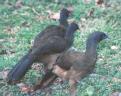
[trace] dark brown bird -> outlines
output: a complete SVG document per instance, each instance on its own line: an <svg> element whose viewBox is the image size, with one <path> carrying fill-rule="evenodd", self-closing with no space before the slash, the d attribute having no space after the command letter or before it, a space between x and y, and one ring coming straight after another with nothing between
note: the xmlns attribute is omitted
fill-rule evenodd
<svg viewBox="0 0 121 96"><path fill-rule="evenodd" d="M103 40L107 38L108 37L105 33L101 32L95 32L91 34L90 34L87 40L86 45L86 52L82 53L78 51L73 50L69 50L63 53L58 58L55 65L54 64L54 68L49 71L51 72L47 72L41 81L39 85L34 86L33 90L38 90L36 89L48 87L48 85L50 85L58 76L67 80L69 80L70 88L70 95L72 96L76 96L76 85L79 80L84 78L86 76L92 72L95 66L95 64L97 60L97 51L96 51L98 43Z"/></svg>
<svg viewBox="0 0 121 96"><path fill-rule="evenodd" d="M48 63L52 63L54 59L55 61L57 57L56 55L68 49L72 44L74 35L74 30L75 32L78 28L77 24L73 23L70 25L72 26L67 29L67 33L66 30L66 29L68 25L67 19L69 15L69 11L65 9L63 9L60 14L60 26L52 25L48 27L43 31L37 35L34 41L33 47L31 48L27 54L23 57L22 58L9 73L7 77L8 83L10 84L14 84L19 82L34 62L40 62L45 63L49 65ZM54 55L56 56L53 56Z"/></svg>

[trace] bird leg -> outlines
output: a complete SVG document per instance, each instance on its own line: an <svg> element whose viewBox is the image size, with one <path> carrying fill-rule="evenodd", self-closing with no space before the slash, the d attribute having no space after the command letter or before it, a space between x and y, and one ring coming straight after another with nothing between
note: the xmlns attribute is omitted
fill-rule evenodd
<svg viewBox="0 0 121 96"><path fill-rule="evenodd" d="M67 71L63 69L57 65L56 64L53 68L53 73L54 73L60 77L65 79L66 75L68 71Z"/></svg>
<svg viewBox="0 0 121 96"><path fill-rule="evenodd" d="M70 96L76 96L76 90L77 82L79 81L80 77L80 76L82 73L83 72L79 72L77 69L76 71L73 67L69 68L71 69L67 71L61 68L57 65L55 65L53 69L53 73L54 73L60 77L64 79L69 80L70 90L69 89Z"/></svg>
<svg viewBox="0 0 121 96"><path fill-rule="evenodd" d="M70 92L70 96L76 96L76 90L77 82L75 80L71 79L69 81L70 88L69 91Z"/></svg>

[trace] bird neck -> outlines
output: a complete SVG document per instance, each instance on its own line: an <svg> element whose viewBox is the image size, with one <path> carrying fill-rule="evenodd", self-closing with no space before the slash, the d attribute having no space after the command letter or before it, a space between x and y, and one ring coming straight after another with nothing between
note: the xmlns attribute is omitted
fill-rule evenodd
<svg viewBox="0 0 121 96"><path fill-rule="evenodd" d="M67 19L59 19L60 25L64 27L65 28L69 27L68 26L68 24Z"/></svg>
<svg viewBox="0 0 121 96"><path fill-rule="evenodd" d="M65 40L67 41L67 45L68 44L71 46L73 42L74 38L74 32L75 30L71 28L70 28L68 29L67 30L65 36Z"/></svg>
<svg viewBox="0 0 121 96"><path fill-rule="evenodd" d="M99 43L95 42L97 41L92 38L90 38L87 40L86 47L86 55L90 57L95 58L97 57L97 53L96 48L97 50L97 44Z"/></svg>

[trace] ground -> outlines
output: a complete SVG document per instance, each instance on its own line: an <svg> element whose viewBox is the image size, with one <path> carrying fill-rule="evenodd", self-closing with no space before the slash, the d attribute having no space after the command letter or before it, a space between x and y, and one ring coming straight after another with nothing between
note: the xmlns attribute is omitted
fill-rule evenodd
<svg viewBox="0 0 121 96"><path fill-rule="evenodd" d="M121 0L108 0L106 6L96 5L95 4L94 0L87 0L88 2L84 2L84 0L67 0L63 1L59 0L18 0L23 2L16 3L17 0L0 0L0 73L6 72L6 70L11 69L17 62L27 51L31 47L34 37L46 27L46 26L54 24L57 25L59 20L53 20L58 18L52 14L58 13L63 7L69 7L73 9L73 13L69 19L70 22L75 21L79 24L80 29L75 35L75 40L73 45L77 50L84 51L85 49L85 42L89 33L96 31L100 31L104 32L109 35L109 40L100 43L98 49L98 60L95 69L93 73L82 80L80 82L78 85L78 96L110 96L114 92L121 91L121 60L120 62L121 56ZM0 96L27 96L27 94L21 92L17 86L13 85L7 85L5 80L1 80L2 76L1 74L0 83ZM64 84L59 84L55 83L52 87L52 96L68 96L68 85L65 81ZM33 67L26 75L23 81L30 85L34 84L38 78L41 78L41 72L37 69ZM45 92L38 91L35 96L44 96Z"/></svg>

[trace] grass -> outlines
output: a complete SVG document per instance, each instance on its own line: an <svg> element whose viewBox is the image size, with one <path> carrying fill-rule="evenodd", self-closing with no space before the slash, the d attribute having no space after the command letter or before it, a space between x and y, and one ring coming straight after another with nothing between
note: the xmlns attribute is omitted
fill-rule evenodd
<svg viewBox="0 0 121 96"><path fill-rule="evenodd" d="M98 51L98 60L93 74L87 77L82 80L81 81L78 86L78 96L108 96L112 93L116 91L120 91L121 89L121 66L120 68L121 60L120 62L121 54L121 21L121 4L120 0L111 0L107 3L111 3L111 7L103 8L96 6L95 5L93 1L89 4L85 4L80 0L70 0L62 1L59 3L52 0L36 0L36 2L33 0L23 0L24 4L25 5L21 8L16 9L5 4L4 5L5 0L1 0L0 3L0 52L3 50L7 50L9 54L1 55L0 56L0 71L2 71L6 69L11 69L17 62L27 51L31 46L31 42L37 34L47 26L53 24L58 24L58 21L51 20L48 16L47 10L51 10L53 12L58 12L63 6L67 6L71 5L74 9L74 11L70 19L74 19L79 24L80 28L80 32L76 33L74 44L73 46L77 48L79 50L85 50L85 41L88 35L92 32L97 30L102 31L108 34L110 38L110 40L106 41L100 43ZM28 96L25 94L20 92L19 88L15 86L13 86L7 85L5 81L1 80L0 83L0 96ZM68 96L67 90L68 88L67 82L64 82L67 84L55 84L52 86L53 92L52 91L52 96ZM30 70L25 77L23 81L31 85L35 83L38 77L39 78L40 78L42 74L36 70ZM88 11L92 8L96 9L95 10L93 16L94 17L89 17L85 19L87 16ZM39 92L35 94L37 95L35 96L45 96L43 92ZM10 3L14 5L16 1L17 0L9 0ZM41 16L41 17L36 14L33 10L34 8ZM16 53L10 53L11 51Z"/></svg>

